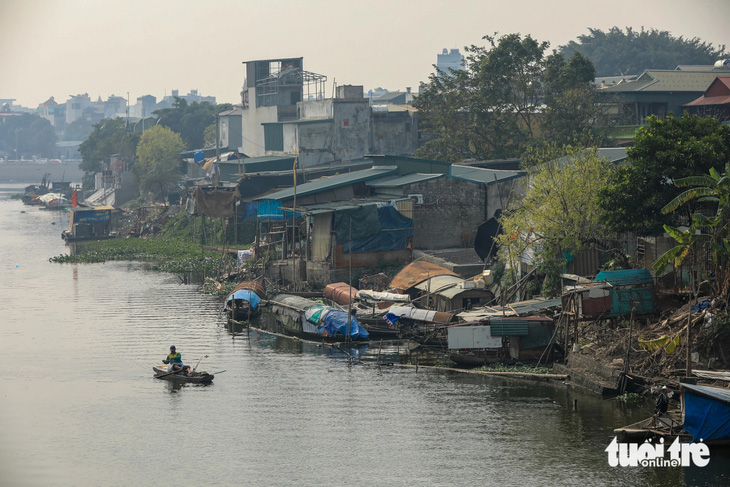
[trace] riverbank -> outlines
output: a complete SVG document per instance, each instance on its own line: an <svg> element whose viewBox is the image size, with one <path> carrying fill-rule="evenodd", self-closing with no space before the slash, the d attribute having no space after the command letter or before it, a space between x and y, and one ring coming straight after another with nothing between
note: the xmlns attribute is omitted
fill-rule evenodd
<svg viewBox="0 0 730 487"><path fill-rule="evenodd" d="M712 326L704 321L708 313L718 315L720 304L692 313L689 305L664 297L657 313L658 318L647 316L636 317L630 324L630 318L607 320L581 321L577 328L578 346L568 352L567 363L557 364L554 372L570 377L571 383L604 396L616 395L628 392L648 395L657 384L677 387L686 367L686 332L688 319L692 327L692 359L694 368L708 369L728 367L722 343L730 344L730 326L724 326L726 315L719 314ZM238 268L234 253L228 251L226 225L214 220L190 216L179 207L158 206L153 208L129 208L123 232L129 235L147 234L148 238L126 238L77 244L76 252L54 258L52 262L65 263L99 262L115 260L135 260L147 262L152 269L173 273L181 277L181 281L202 284L201 291L224 297L241 281L256 277L249 273L256 267L252 262L242 269ZM423 356L421 364L447 363L449 359ZM700 297L699 302L709 301Z"/></svg>

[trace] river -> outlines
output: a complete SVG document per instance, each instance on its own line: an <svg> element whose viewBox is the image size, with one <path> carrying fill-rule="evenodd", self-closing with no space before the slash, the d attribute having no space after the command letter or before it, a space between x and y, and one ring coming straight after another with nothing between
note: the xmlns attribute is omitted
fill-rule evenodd
<svg viewBox="0 0 730 487"><path fill-rule="evenodd" d="M707 467L609 467L606 452L614 427L637 421L646 415L641 408L557 385L429 371L423 368L378 367L371 362L355 363L292 340L255 332L233 338L226 329L217 298L200 293L195 285L185 285L175 276L147 271L142 264L123 262L75 265L49 263L48 258L68 251L59 235L67 223L67 213L46 212L9 198L22 190L22 185L0 185L0 253L2 260L0 294L0 486L207 486L216 485L289 486L372 485L376 486L635 485L730 485L730 455L714 449ZM212 385L177 385L152 378L151 367L165 356L173 343L188 364L201 360L199 370L220 371Z"/></svg>

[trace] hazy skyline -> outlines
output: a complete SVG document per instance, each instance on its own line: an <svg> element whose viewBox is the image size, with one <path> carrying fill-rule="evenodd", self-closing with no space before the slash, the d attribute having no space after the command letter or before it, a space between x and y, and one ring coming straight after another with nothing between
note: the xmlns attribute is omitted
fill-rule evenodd
<svg viewBox="0 0 730 487"><path fill-rule="evenodd" d="M696 37L717 47L730 44L730 4L727 0L617 1L600 3L571 0L551 2L534 0L496 1L486 0L345 2L330 0L295 1L291 0L124 0L0 0L0 98L15 98L15 104L33 108L53 96L61 104L71 95L86 93L94 100L114 95L128 97L133 105L138 97L149 94L161 98L175 88L183 95L196 88L201 96L215 96L219 103L239 103L244 77L244 61L273 58L304 57L304 69L327 76L327 96L331 96L333 84L363 85L365 90L382 87L394 92L411 86L416 92L419 82L426 82L442 49L462 48L467 45L485 45L483 35L518 33L549 42L554 49L588 32L588 27L606 30L614 26L665 30L688 39Z"/></svg>

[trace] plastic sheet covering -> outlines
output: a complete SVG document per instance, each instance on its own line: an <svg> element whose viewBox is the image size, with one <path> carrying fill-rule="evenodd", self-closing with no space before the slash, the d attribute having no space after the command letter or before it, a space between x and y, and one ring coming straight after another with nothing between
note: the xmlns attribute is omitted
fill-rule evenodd
<svg viewBox="0 0 730 487"><path fill-rule="evenodd" d="M656 339L651 340L647 340L639 338L638 341L641 346L650 351L653 351L660 348L665 348L665 352L669 354L673 353L680 342L680 336L678 333L674 338L664 335Z"/></svg>
<svg viewBox="0 0 730 487"><path fill-rule="evenodd" d="M323 306L315 306L308 309L304 312L304 318L309 322L313 324L317 325L321 324L322 318L328 311L332 309L331 307Z"/></svg>
<svg viewBox="0 0 730 487"><path fill-rule="evenodd" d="M730 439L730 391L721 388L696 385L682 384L685 414L684 428L693 435L695 441L703 440L705 442L709 441Z"/></svg>
<svg viewBox="0 0 730 487"><path fill-rule="evenodd" d="M356 297L358 299L366 301L373 301L378 302L382 301L399 302L410 302L410 296L406 294L401 294L385 292L381 292L369 290L361 290L357 292Z"/></svg>
<svg viewBox="0 0 730 487"><path fill-rule="evenodd" d="M229 302L234 299L241 299L249 302L253 310L257 309L261 299L257 294L250 290L244 290L239 290L232 293L228 296L226 302Z"/></svg>
<svg viewBox="0 0 730 487"><path fill-rule="evenodd" d="M335 336L338 332L344 336L347 334L347 327L348 315L350 319L350 334L351 338L362 338L366 339L369 337L369 333L358 322L355 316L349 315L347 312L334 309L330 309L324 317L323 325L321 329L329 336Z"/></svg>
<svg viewBox="0 0 730 487"><path fill-rule="evenodd" d="M388 311L389 312L401 318L405 318L419 321L430 322L440 322L439 315L452 316L447 313L440 313L436 311L416 308L407 306L391 306Z"/></svg>
<svg viewBox="0 0 730 487"><path fill-rule="evenodd" d="M413 220L404 216L393 205L389 205L376 208L379 221L379 231L368 234L356 239L354 232L352 241L346 242L343 246L343 252L348 253L373 252L396 250L402 250L408 248L409 238L413 236ZM361 226L360 221L357 226Z"/></svg>
<svg viewBox="0 0 730 487"><path fill-rule="evenodd" d="M223 191L215 190L209 193L198 187L193 193L193 197L196 202L198 210L210 217L219 218L230 218L234 216L234 209L233 207L235 199L238 195L237 191Z"/></svg>
<svg viewBox="0 0 730 487"><path fill-rule="evenodd" d="M360 239L367 236L376 234L381 231L381 223L379 217L378 210L375 205L369 205L351 209L336 211L334 217L334 227L336 234L336 239L337 243L347 243L351 237L353 241Z"/></svg>

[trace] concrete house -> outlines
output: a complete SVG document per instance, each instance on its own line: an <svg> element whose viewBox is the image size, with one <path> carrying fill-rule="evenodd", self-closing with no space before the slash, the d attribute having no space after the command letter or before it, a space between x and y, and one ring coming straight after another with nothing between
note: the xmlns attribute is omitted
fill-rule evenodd
<svg viewBox="0 0 730 487"><path fill-rule="evenodd" d="M523 173L515 171L499 171L457 166L444 162L392 156L370 156L375 162L372 168L334 175L256 198L260 241L268 250L275 250L280 261L277 273L285 279L293 279L293 272L313 284L325 285L331 282L346 280L350 268L356 272L371 271L390 266L400 266L410 261L412 248L429 248L467 247L471 245L476 228L499 208L499 193L511 190Z"/></svg>
<svg viewBox="0 0 730 487"><path fill-rule="evenodd" d="M363 96L363 86L339 85L333 98L325 98L325 76L303 70L303 58L250 61L245 63L247 75L243 93L242 126L243 150L250 157L298 154L300 168L305 168L336 161L349 161L359 159L368 153L409 154L418 147L418 131L413 112L409 110L384 110L371 107L368 99Z"/></svg>

